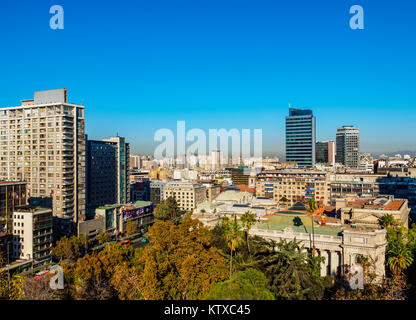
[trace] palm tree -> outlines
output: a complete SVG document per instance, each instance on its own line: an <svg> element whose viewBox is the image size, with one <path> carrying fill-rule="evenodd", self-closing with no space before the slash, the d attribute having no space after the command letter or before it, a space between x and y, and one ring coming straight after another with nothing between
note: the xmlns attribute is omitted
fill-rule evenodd
<svg viewBox="0 0 416 320"><path fill-rule="evenodd" d="M396 221L392 214L386 214L381 217L379 223L386 229L391 226L394 226L396 223Z"/></svg>
<svg viewBox="0 0 416 320"><path fill-rule="evenodd" d="M409 247L405 246L394 246L394 247L389 250L388 250L387 254L388 256L387 263L390 269L393 273L397 275L399 274L410 266L413 262L413 258L412 253Z"/></svg>
<svg viewBox="0 0 416 320"><path fill-rule="evenodd" d="M279 202L282 202L286 204L289 200L284 196L280 198L282 199L279 200Z"/></svg>
<svg viewBox="0 0 416 320"><path fill-rule="evenodd" d="M251 228L256 222L255 215L250 212L252 211L246 211L242 216L240 219L244 228L245 228L245 235L247 247L249 253L250 255L250 250L248 238L249 236L249 232Z"/></svg>
<svg viewBox="0 0 416 320"><path fill-rule="evenodd" d="M243 237L240 224L235 220L230 221L226 222L225 227L225 238L228 243L228 245L230 249L230 278L231 280L232 270L233 252L239 247L242 242L243 238Z"/></svg>
<svg viewBox="0 0 416 320"><path fill-rule="evenodd" d="M315 256L315 252L314 233L314 224L313 215L317 208L316 203L314 198L311 198L307 199L307 210L310 214L311 212L312 230L312 237L313 241L312 248L312 256Z"/></svg>

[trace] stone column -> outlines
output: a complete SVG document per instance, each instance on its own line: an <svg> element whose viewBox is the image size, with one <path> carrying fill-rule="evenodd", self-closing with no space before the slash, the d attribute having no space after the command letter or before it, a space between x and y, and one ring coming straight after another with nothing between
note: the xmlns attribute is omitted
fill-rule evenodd
<svg viewBox="0 0 416 320"><path fill-rule="evenodd" d="M325 250L320 250L320 254L324 259L325 257L325 261L321 263L321 276L323 277L327 275L328 258L328 252Z"/></svg>
<svg viewBox="0 0 416 320"><path fill-rule="evenodd" d="M330 251L330 275L335 277L337 272L337 269L339 265L339 255L337 251Z"/></svg>

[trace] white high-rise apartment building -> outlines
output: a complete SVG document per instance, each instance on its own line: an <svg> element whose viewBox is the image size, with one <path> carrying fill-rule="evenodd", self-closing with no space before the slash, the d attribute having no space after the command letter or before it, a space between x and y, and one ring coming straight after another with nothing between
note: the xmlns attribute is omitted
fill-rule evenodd
<svg viewBox="0 0 416 320"><path fill-rule="evenodd" d="M85 218L85 129L84 106L68 103L67 98L67 89L55 89L57 90L38 91L34 93L34 99L28 100L22 100L22 105L14 107L0 108L0 179L11 181L27 181L27 194L28 200L39 200L48 199L52 200L53 215L62 218L76 222Z"/></svg>

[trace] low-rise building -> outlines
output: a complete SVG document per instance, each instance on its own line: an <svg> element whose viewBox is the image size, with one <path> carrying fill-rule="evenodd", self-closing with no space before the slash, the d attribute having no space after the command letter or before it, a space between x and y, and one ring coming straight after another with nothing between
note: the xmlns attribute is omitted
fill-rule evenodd
<svg viewBox="0 0 416 320"><path fill-rule="evenodd" d="M385 215L390 214L398 221L403 224L403 226L408 227L408 219L410 210L408 206L408 200L404 199L396 199L392 196L381 197L366 199L355 197L351 199L338 199L336 202L336 209L342 223L350 225L354 227L361 226L376 228L380 228L379 221Z"/></svg>
<svg viewBox="0 0 416 320"><path fill-rule="evenodd" d="M272 198L276 201L280 201L282 198L287 200L288 205L292 205L299 201L303 202L310 198L315 198L317 203L328 204L330 196L330 188L329 188L327 172L321 171L302 169L284 169L282 170L266 170L262 171L257 175L256 192L256 196L261 197L268 197Z"/></svg>
<svg viewBox="0 0 416 320"><path fill-rule="evenodd" d="M90 240L95 238L102 231L108 232L111 236L116 236L119 234L124 234L127 230L127 222L129 221L134 222L139 230L154 224L154 217L153 213L154 209L154 203L147 201L137 201L131 204L120 204L108 205L100 207L95 210L95 218L90 220L84 221L79 223L78 228L78 233L87 235Z"/></svg>
<svg viewBox="0 0 416 320"><path fill-rule="evenodd" d="M38 208L26 207L15 210L13 214L13 258L16 259L33 260L33 267L36 267L51 262L51 255L53 228L53 216L51 208Z"/></svg>
<svg viewBox="0 0 416 320"><path fill-rule="evenodd" d="M164 199L167 199L169 197L173 197L176 201L180 209L189 212L196 208L199 203L206 201L207 197L206 192L206 188L200 184L196 183L188 182L170 181L165 184L164 191Z"/></svg>

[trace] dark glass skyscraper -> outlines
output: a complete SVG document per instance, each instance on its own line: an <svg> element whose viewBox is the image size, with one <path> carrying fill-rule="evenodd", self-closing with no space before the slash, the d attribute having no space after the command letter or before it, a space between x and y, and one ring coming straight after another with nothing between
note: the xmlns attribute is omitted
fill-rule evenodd
<svg viewBox="0 0 416 320"><path fill-rule="evenodd" d="M308 110L289 108L289 116L286 117L286 162L297 162L299 167L311 167L315 166L315 145L316 141L315 132L315 118L313 115L312 110Z"/></svg>

